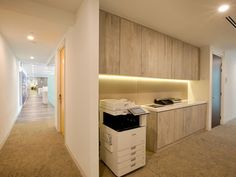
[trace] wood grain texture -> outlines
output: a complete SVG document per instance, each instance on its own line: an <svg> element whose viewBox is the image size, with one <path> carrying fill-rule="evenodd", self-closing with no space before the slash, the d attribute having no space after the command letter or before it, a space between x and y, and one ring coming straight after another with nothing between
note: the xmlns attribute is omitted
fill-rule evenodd
<svg viewBox="0 0 236 177"><path fill-rule="evenodd" d="M169 37L163 34L144 27L142 27L142 76L148 77L165 78L171 78L171 67L172 63L171 61L172 55L172 39Z"/></svg>
<svg viewBox="0 0 236 177"><path fill-rule="evenodd" d="M165 146L175 142L194 133L204 129L206 124L206 115L207 105L205 104L201 104L199 105L191 106L183 108L176 109L168 111L161 112L155 113L157 112L151 112L147 119L147 149L151 151L155 152L159 149L164 147Z"/></svg>
<svg viewBox="0 0 236 177"><path fill-rule="evenodd" d="M183 108L184 110L184 123L185 131L184 129L185 133L185 136L187 136L191 134L193 132L192 129L193 122L192 117L192 108L190 107L186 107L188 108Z"/></svg>
<svg viewBox="0 0 236 177"><path fill-rule="evenodd" d="M158 113L158 143L158 148L161 148L173 142L174 142L174 111L165 111L167 112L162 112Z"/></svg>
<svg viewBox="0 0 236 177"><path fill-rule="evenodd" d="M183 57L184 43L182 41L175 39L173 39L172 42L173 42L172 45L172 78L176 79L180 79L184 78L184 71L183 67L184 67L183 61Z"/></svg>
<svg viewBox="0 0 236 177"><path fill-rule="evenodd" d="M160 74L161 78L171 78L172 74L172 38L168 36L164 35L164 56L162 64L162 67L160 69ZM162 38L161 35L160 37ZM162 44L161 42L160 45Z"/></svg>
<svg viewBox="0 0 236 177"><path fill-rule="evenodd" d="M147 129L146 140L146 144L147 150L151 151L156 152L157 148L157 119L158 121L157 117L157 113L155 112L150 112L150 113L147 117Z"/></svg>
<svg viewBox="0 0 236 177"><path fill-rule="evenodd" d="M100 10L100 40L99 47L100 51L99 58L99 70L100 74L113 74L118 75L139 76L161 78L178 79L195 80L199 80L199 48L186 43L140 25L122 18Z"/></svg>
<svg viewBox="0 0 236 177"><path fill-rule="evenodd" d="M186 43L184 43L183 58L183 64L184 72L183 79L192 80L198 80L199 78L199 50L198 48Z"/></svg>
<svg viewBox="0 0 236 177"><path fill-rule="evenodd" d="M191 70L192 66L191 57L192 57L191 50L191 46L189 44L185 43L184 42L183 55L183 79L191 80L192 75Z"/></svg>
<svg viewBox="0 0 236 177"><path fill-rule="evenodd" d="M193 106L192 109L192 120L193 118L192 125L192 132L196 132L197 131L205 128L206 116L206 104L202 104L202 105Z"/></svg>
<svg viewBox="0 0 236 177"><path fill-rule="evenodd" d="M174 140L176 141L184 137L185 135L184 119L184 110L182 109L177 109L175 110L174 111Z"/></svg>
<svg viewBox="0 0 236 177"><path fill-rule="evenodd" d="M141 76L141 26L137 24L124 19L121 19L120 30L121 28L120 35L120 74L122 75L135 76Z"/></svg>
<svg viewBox="0 0 236 177"><path fill-rule="evenodd" d="M199 128L201 129L205 129L206 127L206 123L207 119L206 121L207 115L207 104L201 104L203 105L199 105L200 109L199 120Z"/></svg>
<svg viewBox="0 0 236 177"><path fill-rule="evenodd" d="M159 63L160 57L158 51L158 47L162 45L159 45L158 37L158 33L150 29L143 27L142 28L142 76L151 77L158 77L158 74L160 66L160 61ZM165 50L161 51L164 52L164 51Z"/></svg>
<svg viewBox="0 0 236 177"><path fill-rule="evenodd" d="M199 59L200 55L199 56L200 51L199 48L192 46L191 47L191 55L192 53L191 58L192 62L191 65L192 63L191 72L192 70L191 75L192 73L191 78L193 80L199 80L200 74L199 72L200 68L199 70L200 62L199 64L200 58Z"/></svg>
<svg viewBox="0 0 236 177"><path fill-rule="evenodd" d="M100 25L99 52L99 73L102 74L119 74L120 72L120 63L119 59L120 47L120 18L117 16L107 13L103 11L100 11Z"/></svg>

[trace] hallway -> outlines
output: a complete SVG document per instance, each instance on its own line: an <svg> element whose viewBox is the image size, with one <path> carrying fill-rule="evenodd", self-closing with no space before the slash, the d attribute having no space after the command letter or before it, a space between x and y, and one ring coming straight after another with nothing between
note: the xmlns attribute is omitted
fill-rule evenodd
<svg viewBox="0 0 236 177"><path fill-rule="evenodd" d="M54 110L52 106L42 104L41 99L36 93L31 91L30 95L25 104L11 132L11 133L2 149L0 151L0 176L3 177L80 177L81 175L78 169L74 163L65 146L63 137L56 130L54 126Z"/></svg>
<svg viewBox="0 0 236 177"><path fill-rule="evenodd" d="M39 96L38 95L36 91L30 90L29 92L29 96L27 99L26 103L25 103L21 112L19 116L17 121L32 121L48 119L52 119L54 116L54 109L50 104L46 105L47 104L42 104L42 98Z"/></svg>

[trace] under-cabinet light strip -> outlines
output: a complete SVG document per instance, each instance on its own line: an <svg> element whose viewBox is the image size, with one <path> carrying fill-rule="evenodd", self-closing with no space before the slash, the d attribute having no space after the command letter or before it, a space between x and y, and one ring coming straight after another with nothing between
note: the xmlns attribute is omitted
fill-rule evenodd
<svg viewBox="0 0 236 177"><path fill-rule="evenodd" d="M184 80L168 79L153 78L145 77L137 77L129 76L113 75L106 75L100 74L99 77L99 79L110 79L125 80L133 80L148 81L152 81L167 82L174 82L183 83L187 83L190 81L188 80Z"/></svg>

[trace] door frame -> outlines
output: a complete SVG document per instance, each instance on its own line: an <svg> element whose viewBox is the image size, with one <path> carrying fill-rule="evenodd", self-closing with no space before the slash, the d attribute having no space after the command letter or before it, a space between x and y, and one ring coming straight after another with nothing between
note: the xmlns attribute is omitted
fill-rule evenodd
<svg viewBox="0 0 236 177"><path fill-rule="evenodd" d="M223 50L215 49L216 48L211 48L211 54L210 59L211 57L210 66L210 86L209 91L210 95L209 100L209 120L209 126L210 124L209 130L212 129L212 83L213 75L212 77L213 67L213 55L215 55L221 58L222 67L221 78L221 93L222 91L221 98L221 116L220 125L223 125L225 121L224 110L224 89L225 81L224 77L225 75L224 71L225 61L225 54Z"/></svg>
<svg viewBox="0 0 236 177"><path fill-rule="evenodd" d="M222 125L222 119L223 117L222 112L222 108L223 100L222 102L223 97L222 99L223 93L223 89L222 91L223 86L222 82L223 82L222 74L223 70L223 60L222 58L224 57L214 54L212 54L212 63L211 68L212 66L211 76L212 80L211 78L211 87L212 85L211 89L213 90L213 72L214 56L215 56L220 58L220 62L221 66L220 71L221 69L220 74L220 88L221 86L220 90L221 94L220 95L220 124L218 125ZM211 91L211 104L212 102L211 106L211 112L213 111L213 107L212 105L213 105L212 101L213 97L213 93L212 92L214 91ZM211 114L211 128L215 128L213 127L212 126L212 121L213 115Z"/></svg>
<svg viewBox="0 0 236 177"><path fill-rule="evenodd" d="M66 49L65 42L64 40L58 48L56 52L56 110L56 123L55 121L57 131L60 132L61 132L61 109L59 96L60 92L60 84L61 86L60 77L60 73L61 69L60 68L61 64L60 55L61 50L64 48L64 53L65 57L64 64L64 139L65 141L66 133L66 125L65 116L66 108L65 110L66 104L65 105L66 99L66 91L65 93L66 88L65 85L66 87L65 81L66 83Z"/></svg>

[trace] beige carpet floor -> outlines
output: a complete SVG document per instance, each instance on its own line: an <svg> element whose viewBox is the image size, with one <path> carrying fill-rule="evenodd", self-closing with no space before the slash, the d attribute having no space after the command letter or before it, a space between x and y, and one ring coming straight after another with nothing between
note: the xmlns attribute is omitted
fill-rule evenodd
<svg viewBox="0 0 236 177"><path fill-rule="evenodd" d="M39 97L35 94L31 93L30 97L25 105L19 118L14 126L8 139L3 147L0 151L0 177L80 177L82 176L74 163L67 150L64 144L64 140L60 133L57 132L54 126L53 112L53 108L47 105L43 105Z"/></svg>
<svg viewBox="0 0 236 177"><path fill-rule="evenodd" d="M156 153L147 152L147 163L145 167L127 175L127 177L236 177L236 118L223 126L220 126L212 130L212 131L200 133L192 136L187 139L164 150L160 152ZM114 177L114 175L101 161L100 166L100 177Z"/></svg>

